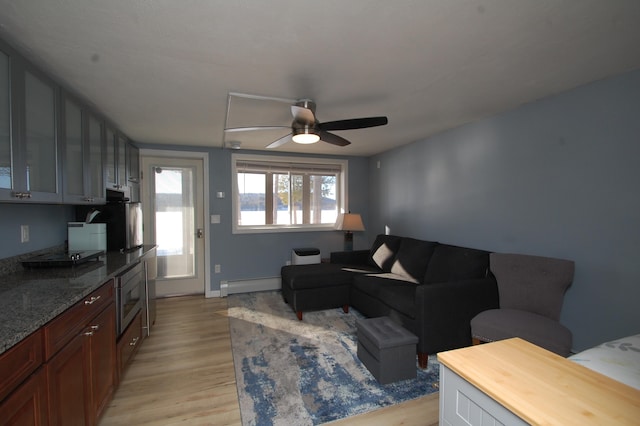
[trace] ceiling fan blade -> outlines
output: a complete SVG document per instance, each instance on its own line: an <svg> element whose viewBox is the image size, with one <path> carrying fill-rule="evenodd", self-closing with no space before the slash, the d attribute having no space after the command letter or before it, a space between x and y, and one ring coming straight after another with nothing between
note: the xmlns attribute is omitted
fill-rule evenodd
<svg viewBox="0 0 640 426"><path fill-rule="evenodd" d="M385 125L389 122L386 116L381 116L379 117L373 117L341 120L322 123L318 123L318 127L322 130L328 131L357 129L373 127Z"/></svg>
<svg viewBox="0 0 640 426"><path fill-rule="evenodd" d="M247 131L271 130L291 129L290 128L290 126L258 126L254 127L245 127L225 128L224 131L225 133L229 133Z"/></svg>
<svg viewBox="0 0 640 426"><path fill-rule="evenodd" d="M266 147L267 149L271 149L276 148L292 140L291 137L292 137L292 133L289 134L273 142L267 146Z"/></svg>
<svg viewBox="0 0 640 426"><path fill-rule="evenodd" d="M295 105L291 105L291 110L294 120L304 123L308 123L310 124L315 123L315 116L312 110L307 108Z"/></svg>
<svg viewBox="0 0 640 426"><path fill-rule="evenodd" d="M328 143L339 146L346 146L350 144L350 142L340 136L324 131L323 132L322 130L318 132L319 135L321 140Z"/></svg>

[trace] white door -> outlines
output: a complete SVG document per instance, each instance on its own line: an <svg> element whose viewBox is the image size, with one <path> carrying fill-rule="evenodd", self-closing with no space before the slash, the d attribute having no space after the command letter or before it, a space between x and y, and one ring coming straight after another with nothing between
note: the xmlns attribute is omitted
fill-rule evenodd
<svg viewBox="0 0 640 426"><path fill-rule="evenodd" d="M148 156L142 152L141 161L143 173L143 183L144 241L157 245L157 259L158 273L156 293L158 297L192 294L205 294L205 266L204 255L205 251L204 202L204 173L203 160L199 158L184 158Z"/></svg>

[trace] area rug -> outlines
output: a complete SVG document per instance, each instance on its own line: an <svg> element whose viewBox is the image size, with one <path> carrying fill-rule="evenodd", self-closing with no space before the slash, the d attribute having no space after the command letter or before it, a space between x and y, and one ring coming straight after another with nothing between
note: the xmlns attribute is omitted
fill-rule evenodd
<svg viewBox="0 0 640 426"><path fill-rule="evenodd" d="M417 378L381 386L357 357L356 319L363 316L353 309L347 315L340 309L335 309L304 313L304 321L298 321L294 312L284 302L280 291L233 294L228 299L232 347L239 400L243 425L315 425L355 415L420 397L438 391L439 369L435 356L429 357L428 370L418 370Z"/></svg>

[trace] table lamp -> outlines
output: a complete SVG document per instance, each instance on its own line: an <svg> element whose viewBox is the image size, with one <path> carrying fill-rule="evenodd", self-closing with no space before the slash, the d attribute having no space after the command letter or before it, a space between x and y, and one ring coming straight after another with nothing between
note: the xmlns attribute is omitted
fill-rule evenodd
<svg viewBox="0 0 640 426"><path fill-rule="evenodd" d="M340 230L345 231L344 238L344 251L353 251L353 231L364 231L365 229L363 224L362 219L360 214L345 213L339 216L336 225L336 229Z"/></svg>

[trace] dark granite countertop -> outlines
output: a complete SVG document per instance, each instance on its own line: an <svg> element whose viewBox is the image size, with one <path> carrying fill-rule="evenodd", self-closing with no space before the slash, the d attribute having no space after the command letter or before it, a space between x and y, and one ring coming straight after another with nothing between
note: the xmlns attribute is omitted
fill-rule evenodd
<svg viewBox="0 0 640 426"><path fill-rule="evenodd" d="M13 273L0 276L0 355L98 288L110 279L116 276L130 265L135 263L156 246L144 246L136 250L125 253L109 252L97 261L89 261L84 264L72 267L37 268L21 270Z"/></svg>

